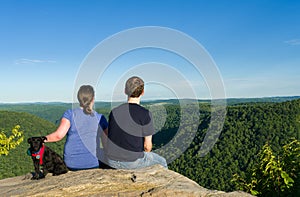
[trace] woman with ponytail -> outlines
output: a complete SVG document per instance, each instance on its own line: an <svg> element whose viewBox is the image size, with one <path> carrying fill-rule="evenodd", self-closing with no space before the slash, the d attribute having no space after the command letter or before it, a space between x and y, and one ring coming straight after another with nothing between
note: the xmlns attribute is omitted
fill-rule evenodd
<svg viewBox="0 0 300 197"><path fill-rule="evenodd" d="M79 170L97 168L101 165L102 166L101 162L104 158L102 149L100 145L100 139L105 138L103 134L107 134L107 130L108 124L106 118L102 115L93 110L95 93L93 87L89 85L84 85L80 87L77 96L80 107L72 109L67 110L63 115L59 126L56 131L46 136L47 139L46 142L56 142L62 140L66 136L67 136L64 148L64 160L67 166L71 170ZM106 145L103 143L102 147Z"/></svg>

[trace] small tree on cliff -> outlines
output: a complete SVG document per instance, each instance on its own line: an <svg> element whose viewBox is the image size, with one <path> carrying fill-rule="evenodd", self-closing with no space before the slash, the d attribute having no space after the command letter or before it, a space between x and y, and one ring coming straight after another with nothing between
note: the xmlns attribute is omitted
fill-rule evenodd
<svg viewBox="0 0 300 197"><path fill-rule="evenodd" d="M10 136L7 136L4 131L0 131L0 156L3 155L8 155L10 150L15 148L22 142L24 138L23 133L24 132L20 131L20 127L21 126L17 125L12 129Z"/></svg>
<svg viewBox="0 0 300 197"><path fill-rule="evenodd" d="M259 163L252 169L252 173L250 177L246 180L242 179L239 175L235 174L233 180L240 189L250 193L254 195L263 196L293 196L299 192L300 168L300 141L293 139L291 142L283 146L281 152L277 155L274 154L269 143L265 144L259 154Z"/></svg>

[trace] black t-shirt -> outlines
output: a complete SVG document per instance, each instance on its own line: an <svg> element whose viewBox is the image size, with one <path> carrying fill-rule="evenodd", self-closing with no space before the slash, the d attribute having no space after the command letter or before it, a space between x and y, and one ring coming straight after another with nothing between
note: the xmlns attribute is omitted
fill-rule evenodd
<svg viewBox="0 0 300 197"><path fill-rule="evenodd" d="M118 161L133 161L144 156L144 137L149 136L154 134L154 130L151 113L143 107L137 104L126 103L117 107L112 110L109 116L109 123L108 136L109 140L107 146L106 154L110 159Z"/></svg>

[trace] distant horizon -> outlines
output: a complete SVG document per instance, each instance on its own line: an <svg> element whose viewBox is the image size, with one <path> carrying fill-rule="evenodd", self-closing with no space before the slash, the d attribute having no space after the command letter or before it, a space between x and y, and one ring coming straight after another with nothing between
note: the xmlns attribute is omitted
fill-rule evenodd
<svg viewBox="0 0 300 197"><path fill-rule="evenodd" d="M198 99L188 98L158 98L156 99L141 99L141 103L146 102L164 101L175 100L195 100L202 101L221 100L225 99L220 99L216 99L202 98ZM71 104L78 103L78 101L74 102L58 101L43 101L17 102L1 102L0 100L0 104L41 104L45 104L49 103L49 104L53 103L64 104ZM224 98L226 99L225 100L239 99L260 99L279 98L296 98L296 99L300 98L300 95L294 95L290 96L274 96L256 97L236 97ZM96 100L95 103L101 102L106 103L113 103L126 102L126 98L125 100L112 101L100 100Z"/></svg>

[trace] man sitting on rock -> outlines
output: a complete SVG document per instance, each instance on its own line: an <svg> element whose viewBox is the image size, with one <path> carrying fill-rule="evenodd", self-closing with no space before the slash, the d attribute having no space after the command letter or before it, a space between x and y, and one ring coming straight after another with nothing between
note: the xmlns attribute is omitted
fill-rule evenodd
<svg viewBox="0 0 300 197"><path fill-rule="evenodd" d="M125 86L125 93L128 97L128 102L120 105L112 110L109 116L109 123L107 145L105 149L106 153L107 161L105 161L110 167L118 169L136 169L158 164L159 164L167 168L167 163L165 159L157 154L152 152L152 136L154 133L154 129L151 112L140 105L141 96L144 95L144 81L140 78L135 76L128 79Z"/></svg>

